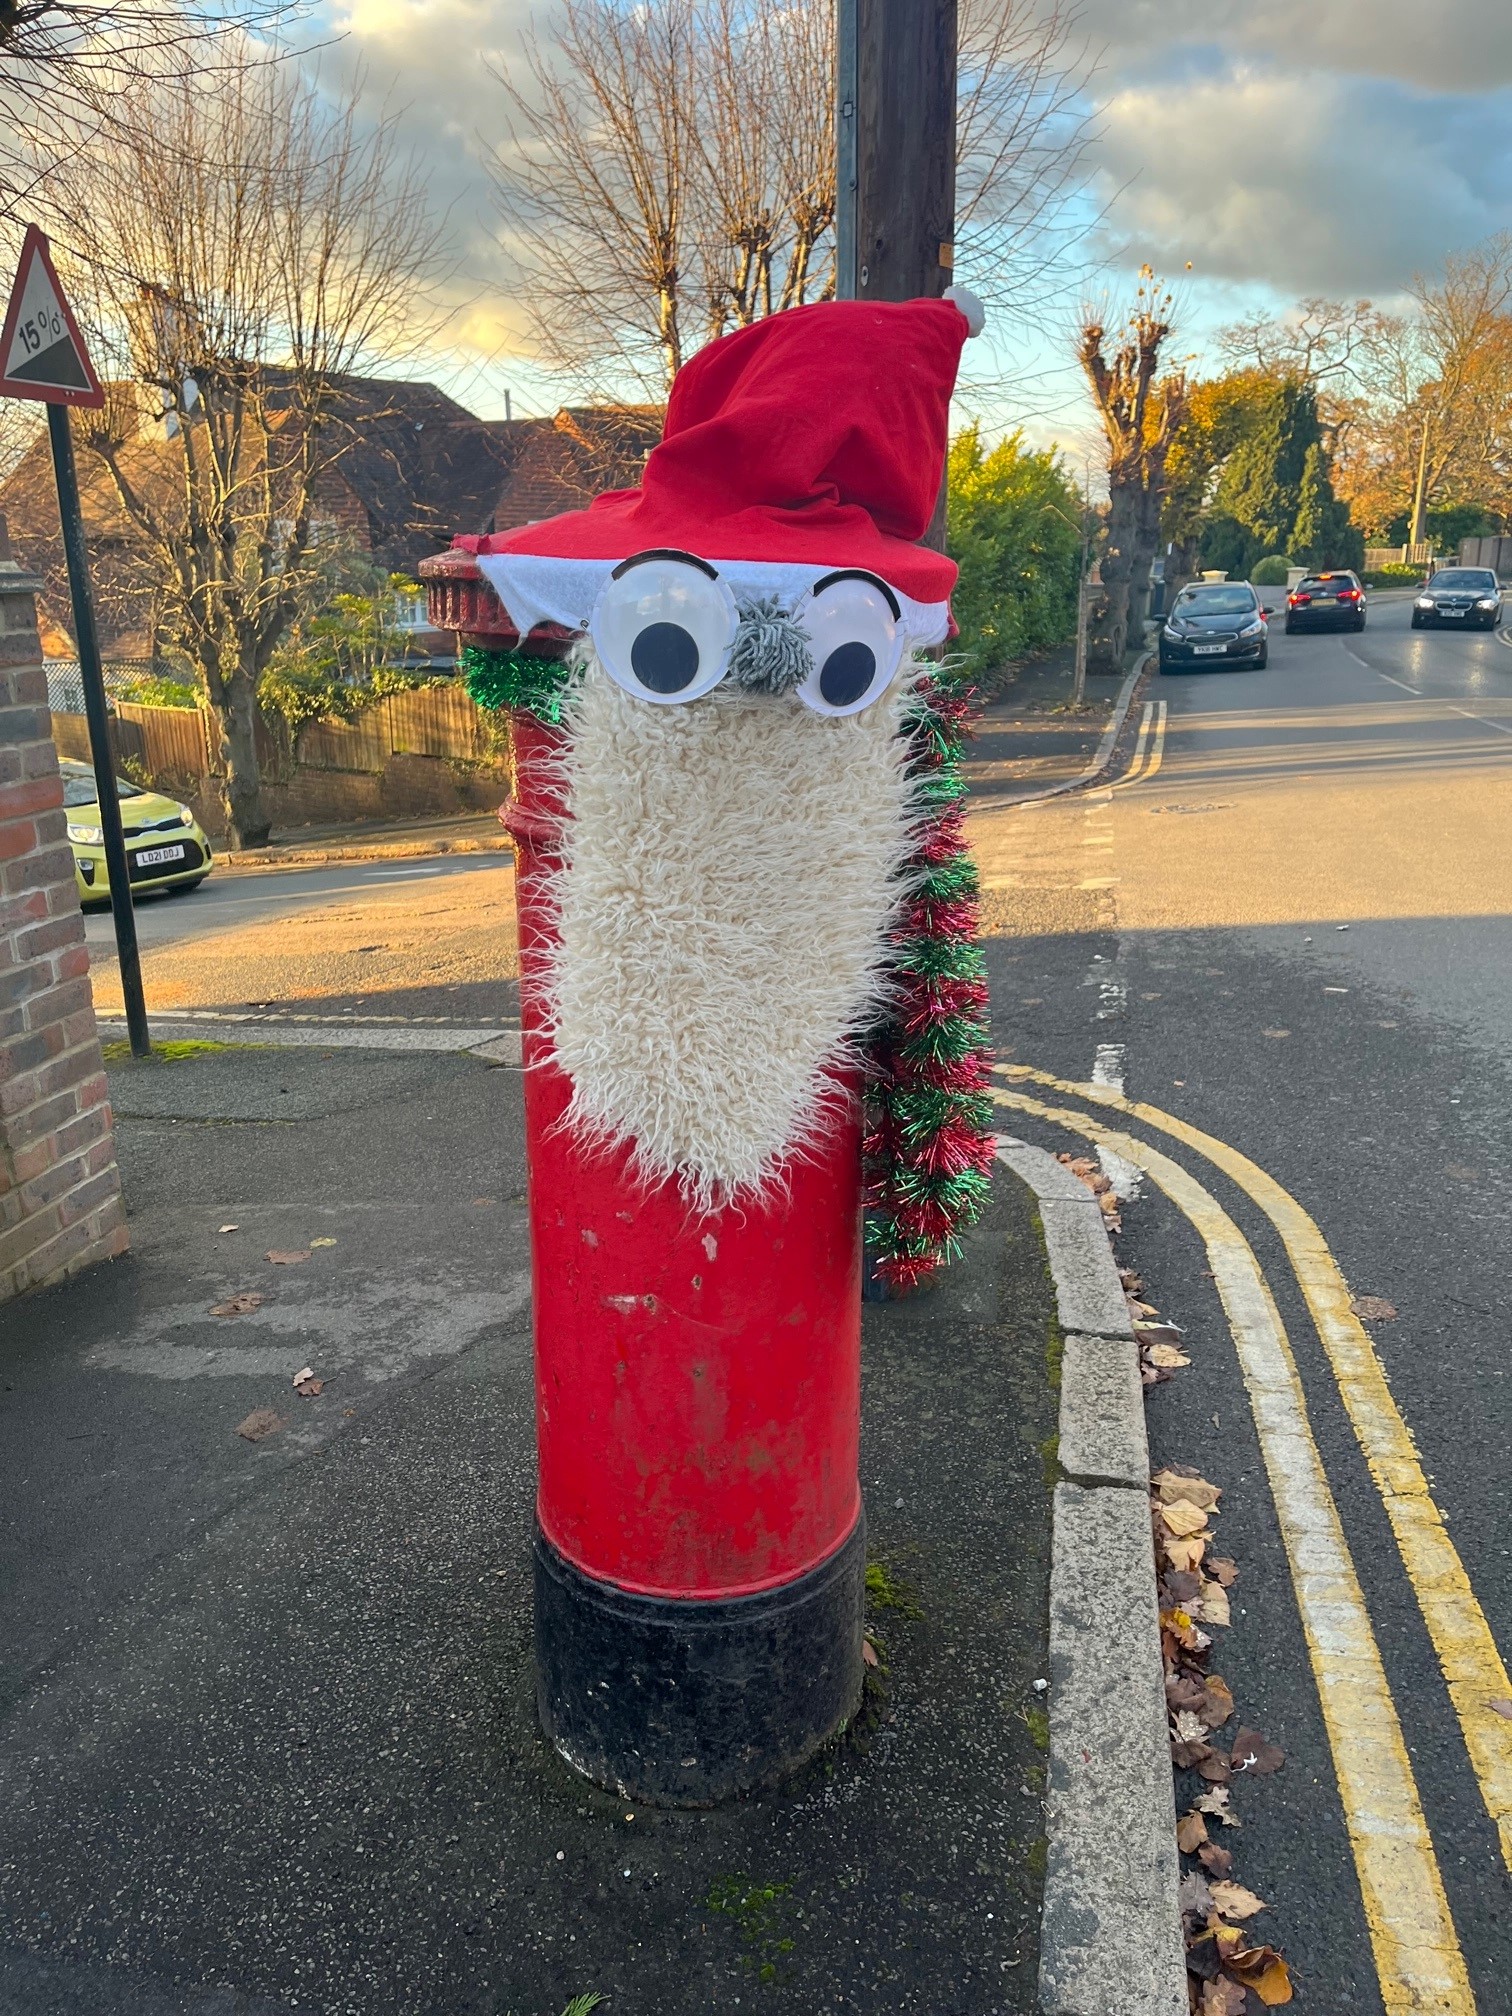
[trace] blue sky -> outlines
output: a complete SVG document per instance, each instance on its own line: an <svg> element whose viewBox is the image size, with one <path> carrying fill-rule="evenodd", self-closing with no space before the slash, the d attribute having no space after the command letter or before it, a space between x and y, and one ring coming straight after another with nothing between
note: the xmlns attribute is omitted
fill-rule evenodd
<svg viewBox="0 0 1512 2016"><path fill-rule="evenodd" d="M1512 223L1512 0L1200 0L1082 0L1081 31L1100 55L1093 86L1098 128L1080 213L1089 270L1073 280L1073 300L1044 315L1029 301L1019 327L997 327L992 347L1006 383L969 395L993 430L1022 421L1035 439L1080 440L1089 418L1064 358L1075 291L1120 300L1143 259L1181 283L1184 348L1200 357L1212 330L1234 317L1315 292L1391 302L1418 271ZM498 221L481 155L500 124L499 92L483 59L510 60L528 18L549 24L550 5L523 0L322 0L321 18L344 37L321 58L323 67L363 66L371 99L403 107L406 133L423 156L457 270L449 289L454 311L442 347L407 370L435 378L480 413L501 413L507 384L517 411L549 411L559 390L534 367L498 240Z"/></svg>

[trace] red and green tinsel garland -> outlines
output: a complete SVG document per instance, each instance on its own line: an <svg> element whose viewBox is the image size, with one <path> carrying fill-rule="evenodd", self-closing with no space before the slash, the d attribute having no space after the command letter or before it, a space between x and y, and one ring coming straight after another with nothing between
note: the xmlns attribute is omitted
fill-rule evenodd
<svg viewBox="0 0 1512 2016"><path fill-rule="evenodd" d="M897 988L887 1020L872 1044L864 1141L868 1243L875 1272L894 1294L904 1294L961 1253L961 1234L978 1219L988 1196L993 1155L992 1105L987 1093L992 1058L984 959L976 940L980 905L977 873L965 840L961 757L973 695L939 669L916 688L904 726L913 746L911 769L926 814L918 832L908 897L894 930L892 966Z"/></svg>
<svg viewBox="0 0 1512 2016"><path fill-rule="evenodd" d="M891 965L896 985L888 1017L870 1044L864 1143L868 1244L875 1273L894 1294L905 1294L960 1253L961 1235L979 1216L988 1196L993 1155L988 1004L983 956L975 941L980 907L977 871L966 846L963 802L967 789L960 762L974 696L938 667L912 693L904 725L917 797L925 809L909 871L910 893L893 932ZM564 661L522 652L469 647L462 655L467 686L481 708L523 710L557 724L570 669Z"/></svg>

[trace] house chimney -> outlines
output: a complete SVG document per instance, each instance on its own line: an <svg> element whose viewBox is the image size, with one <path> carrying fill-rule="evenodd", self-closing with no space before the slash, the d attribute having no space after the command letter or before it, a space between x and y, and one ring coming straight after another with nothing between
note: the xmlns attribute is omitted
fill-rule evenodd
<svg viewBox="0 0 1512 2016"><path fill-rule="evenodd" d="M506 423L510 422L512 418L511 401L511 396L509 388L505 387L504 390L505 413Z"/></svg>

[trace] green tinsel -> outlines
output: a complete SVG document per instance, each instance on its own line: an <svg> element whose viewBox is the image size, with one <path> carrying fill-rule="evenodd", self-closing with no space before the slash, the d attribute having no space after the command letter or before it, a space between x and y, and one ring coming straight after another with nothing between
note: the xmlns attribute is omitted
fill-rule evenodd
<svg viewBox="0 0 1512 2016"><path fill-rule="evenodd" d="M561 721L562 699L572 672L567 660L512 650L492 650L478 646L466 646L462 653L462 670L469 693L478 706L488 711L523 710L554 726Z"/></svg>
<svg viewBox="0 0 1512 2016"><path fill-rule="evenodd" d="M927 870L918 880L913 892L918 899L941 903L975 896L980 889L976 864L969 854L962 853Z"/></svg>
<svg viewBox="0 0 1512 2016"><path fill-rule="evenodd" d="M897 947L892 962L899 971L928 978L979 979L985 975L985 959L980 947L969 941L921 936L907 939Z"/></svg>
<svg viewBox="0 0 1512 2016"><path fill-rule="evenodd" d="M994 1109L991 1100L984 1094L963 1093L930 1086L894 1089L887 1096L888 1113L906 1147L912 1149L934 1137L953 1121L965 1121L983 1129L991 1127Z"/></svg>

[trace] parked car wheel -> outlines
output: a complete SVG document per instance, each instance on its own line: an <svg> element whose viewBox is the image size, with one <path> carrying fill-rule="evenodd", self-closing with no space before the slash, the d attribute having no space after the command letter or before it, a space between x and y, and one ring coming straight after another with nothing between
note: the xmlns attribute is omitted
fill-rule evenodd
<svg viewBox="0 0 1512 2016"><path fill-rule="evenodd" d="M1356 632L1363 632L1366 626L1366 616L1361 612L1354 623L1353 627Z"/></svg>
<svg viewBox="0 0 1512 2016"><path fill-rule="evenodd" d="M1285 620L1284 629L1285 634L1290 635L1295 634L1296 626L1291 618L1289 617Z"/></svg>
<svg viewBox="0 0 1512 2016"><path fill-rule="evenodd" d="M1255 669L1265 669L1268 665L1268 644L1261 652L1255 664Z"/></svg>

